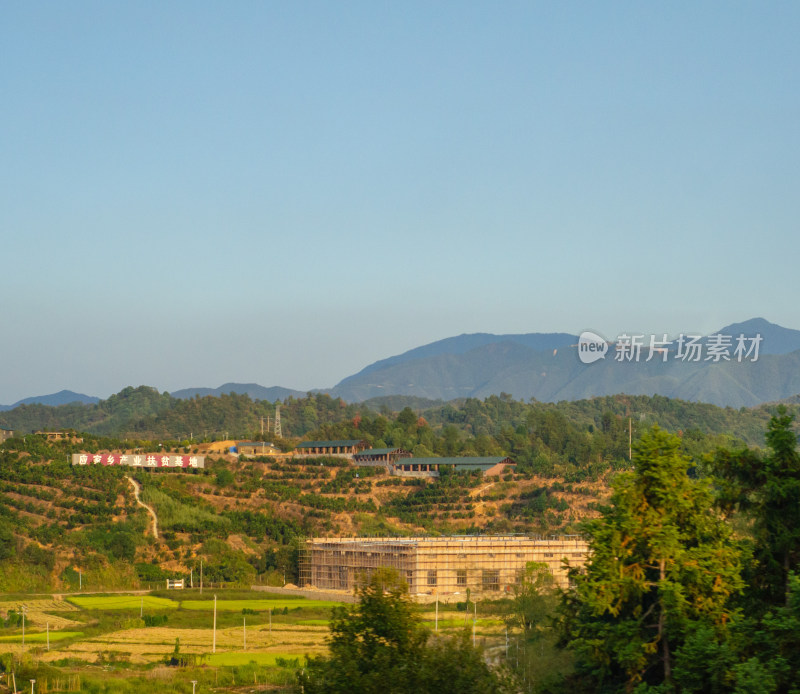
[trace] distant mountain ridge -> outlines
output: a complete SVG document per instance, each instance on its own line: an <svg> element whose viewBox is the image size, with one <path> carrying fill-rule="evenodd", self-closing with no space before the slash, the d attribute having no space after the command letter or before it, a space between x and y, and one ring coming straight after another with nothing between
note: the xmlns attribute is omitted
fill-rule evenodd
<svg viewBox="0 0 800 694"><path fill-rule="evenodd" d="M790 397L800 390L800 331L784 328L759 317L726 326L715 332L731 337L734 346L739 335L761 336L758 362L720 361L685 362L674 358L674 346L666 364L660 359L630 363L615 361L612 345L605 359L590 365L582 364L577 355L577 336L567 334L493 335L484 334L464 335L439 341L372 364L358 373L343 380L328 392L349 401L359 401L383 395L396 394L446 400L467 397L481 398L505 392L522 399L535 398L542 401L574 400L614 394L660 395L733 407L749 406Z"/></svg>
<svg viewBox="0 0 800 694"><path fill-rule="evenodd" d="M170 396L180 399L188 399L198 396L219 396L232 393L248 395L252 399L267 400L273 402L277 400L283 400L290 397L305 397L306 392L277 386L266 387L253 383L246 384L236 383L227 383L215 388L187 388L172 392Z"/></svg>
<svg viewBox="0 0 800 694"><path fill-rule="evenodd" d="M462 354L483 346L500 342L511 342L525 346L535 350L550 350L576 343L579 337L565 333L537 333L496 335L488 333L473 333L447 338L412 349L404 353L378 361L366 367L356 374L343 380L340 385L364 375L404 362L445 354Z"/></svg>
<svg viewBox="0 0 800 694"><path fill-rule="evenodd" d="M70 390L62 390L57 393L46 395L29 397L18 401L11 405L0 405L0 411L7 411L23 405L28 405L39 404L53 407L71 403L92 404L98 403L100 399L96 397L74 392Z"/></svg>
<svg viewBox="0 0 800 694"><path fill-rule="evenodd" d="M330 388L318 390L352 403L376 399L390 403L395 395L437 402L469 397L480 399L505 392L519 398L552 402L618 394L663 396L732 407L750 406L792 398L800 392L800 330L788 329L759 317L722 327L717 333L732 337L761 335L757 362L720 361L683 362L674 358L674 346L666 363L657 358L648 362L620 363L614 359L613 345L605 359L590 365L582 364L577 355L578 336L566 333L490 334L485 332L448 337L375 362ZM278 386L265 387L255 383L227 383L216 388L196 387L174 391L170 396L181 399L234 393L272 402L306 396L306 392ZM0 412L31 404L54 406L77 402L94 405L100 399L66 390L52 395L27 398L9 406L0 406Z"/></svg>
<svg viewBox="0 0 800 694"><path fill-rule="evenodd" d="M759 334L763 339L761 346L761 354L787 354L800 349L800 330L789 329L770 322L763 318L754 318L747 321L726 326L718 331L719 334L732 336L734 339L741 334L748 336Z"/></svg>

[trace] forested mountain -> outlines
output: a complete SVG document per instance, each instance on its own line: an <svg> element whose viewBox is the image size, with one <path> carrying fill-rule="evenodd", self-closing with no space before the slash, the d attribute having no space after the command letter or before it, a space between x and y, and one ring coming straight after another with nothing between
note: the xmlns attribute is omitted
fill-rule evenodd
<svg viewBox="0 0 800 694"><path fill-rule="evenodd" d="M786 399L800 393L800 332L757 318L720 328L717 334L732 338L725 358L714 359L708 356L709 336L700 339L703 351L697 359L679 359L675 342L653 359L647 348L649 336L644 336L644 347L636 360L618 360L612 343L605 358L587 365L578 358L578 336L563 333L494 335L485 333L467 334L441 340L374 363L327 390L317 390L352 403L396 396L411 396L429 401L446 401L463 398L484 398L506 392L517 398L554 402L585 399L615 394L654 395L732 407L747 407ZM173 398L192 399L198 396L247 395L253 400L273 401L304 397L304 392L277 386L267 388L255 383L227 383L216 388L198 387L182 389L172 393ZM1 411L28 404L60 405L75 402L95 405L99 399L66 391L56 394L25 399L12 406L0 407ZM750 339L759 336L758 354L742 359L736 357L736 340L740 334Z"/></svg>
<svg viewBox="0 0 800 694"><path fill-rule="evenodd" d="M198 387L178 390L171 393L172 397L180 399L189 399L198 396L219 396L234 393L242 395L246 394L252 399L267 400L272 401L285 399L289 397L302 397L305 392L277 386L265 387L255 383L244 384L240 383L227 383L216 388Z"/></svg>
<svg viewBox="0 0 800 694"><path fill-rule="evenodd" d="M761 354L787 354L800 349L800 330L789 329L770 322L762 318L754 318L747 321L726 326L717 331L721 334L735 336L740 334L749 335L759 334L763 339L761 350Z"/></svg>
<svg viewBox="0 0 800 694"><path fill-rule="evenodd" d="M99 398L78 393L68 390L63 390L59 392L49 395L28 397L11 405L0 405L0 411L5 411L13 409L22 405L39 404L50 406L55 406L73 403L92 404L99 402Z"/></svg>
<svg viewBox="0 0 800 694"><path fill-rule="evenodd" d="M675 346L669 348L666 361L660 358L650 359L644 349L639 360L621 361L615 359L613 344L605 358L591 364L583 364L578 357L576 336L563 335L466 335L441 341L374 364L339 383L329 392L348 401L359 401L380 395L401 394L448 400L465 397L483 398L506 391L517 398L554 402L617 394L654 395L735 407L750 406L791 397L800 391L800 331L787 329L759 318L721 328L717 334L731 336L733 345L740 334L750 337L761 336L758 359L738 361L730 350L728 359L706 359L707 352L697 361L676 359Z"/></svg>

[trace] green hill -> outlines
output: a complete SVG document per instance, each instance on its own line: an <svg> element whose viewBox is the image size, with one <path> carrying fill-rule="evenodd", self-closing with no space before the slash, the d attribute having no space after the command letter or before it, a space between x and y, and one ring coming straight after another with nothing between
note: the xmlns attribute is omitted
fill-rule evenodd
<svg viewBox="0 0 800 694"><path fill-rule="evenodd" d="M685 452L698 460L718 446L761 445L772 406L737 410L658 397L618 396L554 404L519 401L507 396L459 400L413 411L409 406L391 413L383 401L377 411L319 394L283 403L285 438L278 443L288 450L304 435L314 439L362 438L375 447L403 447L419 456L509 455L519 464L501 479L485 480L474 474L446 474L434 481L389 477L382 468L357 468L340 459L241 459L230 455L208 456L205 470L146 472L96 466L72 468L70 453L164 448L180 453L201 451L199 442L182 439L189 427L200 432L204 423L228 428L232 437L256 433L261 414L272 410L271 403L251 401L246 395L177 400L148 388L130 388L95 406L21 407L2 416L28 418L28 425L57 428L86 421L89 429L114 432L114 438L86 432L82 443L48 442L40 435L26 434L6 441L0 449L0 590L70 590L79 581L104 589L153 584L204 568L208 580L246 583L295 575L300 538L311 535L506 532L540 533L573 532L606 496L610 476L627 465L629 433L634 437L655 424L680 434ZM133 475L142 487L142 497L158 514L160 537L153 537L147 512L136 503L127 475ZM157 430L157 440L143 434Z"/></svg>

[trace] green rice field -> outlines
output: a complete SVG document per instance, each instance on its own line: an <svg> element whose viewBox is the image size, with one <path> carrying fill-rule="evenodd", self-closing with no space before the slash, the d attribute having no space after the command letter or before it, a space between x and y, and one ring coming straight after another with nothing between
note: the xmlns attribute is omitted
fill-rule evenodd
<svg viewBox="0 0 800 694"><path fill-rule="evenodd" d="M51 630L49 634L49 641L53 642L83 636L83 632L71 631L59 631ZM48 637L47 632L38 632L34 633L25 633L25 640L26 644L42 644L47 642ZM5 635L0 636L0 643L22 643L22 635L21 634Z"/></svg>
<svg viewBox="0 0 800 694"><path fill-rule="evenodd" d="M274 613L285 608L289 610L319 608L329 609L340 604L336 602L310 599L303 600L291 599L287 600L279 599L243 599L233 600L217 599L217 611L240 612L244 609L266 612L270 609ZM205 611L214 610L214 599L210 600L187 600L180 603L181 609Z"/></svg>
<svg viewBox="0 0 800 694"><path fill-rule="evenodd" d="M105 596L72 596L67 598L68 602L80 608L92 610L112 610L156 609L160 610L169 609L175 609L179 608L179 603L165 598L143 595L107 595Z"/></svg>
<svg viewBox="0 0 800 694"><path fill-rule="evenodd" d="M239 651L220 653L207 655L202 660L203 665L222 667L232 667L246 665L251 663L264 666L274 666L278 665L279 658L285 661L297 661L300 666L305 665L305 658L296 654L266 653Z"/></svg>

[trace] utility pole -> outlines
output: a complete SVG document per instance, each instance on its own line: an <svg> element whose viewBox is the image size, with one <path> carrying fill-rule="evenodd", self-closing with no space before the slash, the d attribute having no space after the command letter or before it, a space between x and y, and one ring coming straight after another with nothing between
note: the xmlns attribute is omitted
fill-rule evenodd
<svg viewBox="0 0 800 694"><path fill-rule="evenodd" d="M629 461L633 460L632 459L632 420L630 416L629 418Z"/></svg>
<svg viewBox="0 0 800 694"><path fill-rule="evenodd" d="M477 612L477 601L475 601L474 604L474 608L473 631L473 647L475 647L476 643L476 634Z"/></svg>
<svg viewBox="0 0 800 694"><path fill-rule="evenodd" d="M213 634L212 649L212 653L215 653L216 643L216 627L217 605L217 597L218 596L214 595L214 604L213 627Z"/></svg>

